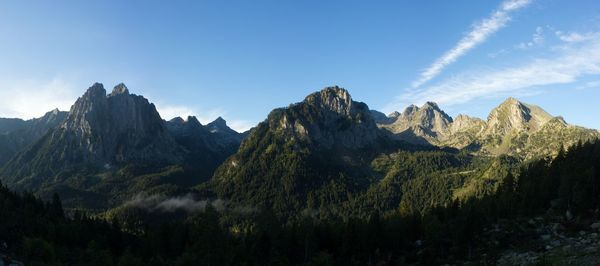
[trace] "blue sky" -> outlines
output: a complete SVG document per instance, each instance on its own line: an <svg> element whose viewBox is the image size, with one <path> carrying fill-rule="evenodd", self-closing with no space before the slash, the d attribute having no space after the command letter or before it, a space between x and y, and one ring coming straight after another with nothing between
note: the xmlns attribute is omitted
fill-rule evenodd
<svg viewBox="0 0 600 266"><path fill-rule="evenodd" d="M562 115L569 123L600 129L600 7L598 0L414 1L313 1L272 0L240 1L0 1L0 116L32 118L56 107L65 110L94 82L102 82L108 90L121 81L126 83L132 93L141 94L156 104L163 117L195 115L204 123L222 115L236 130L246 129L265 119L270 110L300 101L308 94L330 85L339 85L349 90L355 100L366 102L371 108L387 112L404 109L408 104L435 101L452 116L462 113L485 118L490 110L509 96L541 106L554 115Z"/></svg>

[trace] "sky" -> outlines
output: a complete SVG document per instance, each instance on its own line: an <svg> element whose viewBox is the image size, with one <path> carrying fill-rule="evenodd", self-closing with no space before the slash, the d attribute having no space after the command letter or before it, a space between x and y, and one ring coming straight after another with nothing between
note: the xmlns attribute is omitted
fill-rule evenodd
<svg viewBox="0 0 600 266"><path fill-rule="evenodd" d="M600 2L596 0L518 0L490 1L463 0L443 1L256 0L156 1L36 1L0 0L0 117L36 118L55 108L66 110L95 82L101 82L109 92L117 83L124 82L132 93L142 95L154 103L164 119L194 115L204 124L222 115L235 130L245 130L264 120L272 109L302 101L305 96L326 86L338 85L347 89L355 100L367 103L370 108L384 112L401 111L408 105L434 101L451 116L462 114L483 118L507 97L515 97L524 102L539 105L553 115L561 115L571 124L600 129L600 36Z"/></svg>

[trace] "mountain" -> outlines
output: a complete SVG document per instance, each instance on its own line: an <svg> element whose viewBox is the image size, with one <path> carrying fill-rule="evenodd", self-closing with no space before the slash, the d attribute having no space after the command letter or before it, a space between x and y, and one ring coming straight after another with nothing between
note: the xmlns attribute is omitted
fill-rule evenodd
<svg viewBox="0 0 600 266"><path fill-rule="evenodd" d="M435 103L427 103L421 108L411 105L403 112L388 116L387 121L379 122L378 126L392 132L399 138L415 143L423 144L427 143L438 146L447 146L462 149L466 149L489 155L500 155L504 154L513 155L523 159L556 155L561 147L568 147L580 141L586 141L600 137L600 133L597 131L567 124L561 117L554 117L538 106L521 102L514 98L509 98L492 110L486 121L460 114L455 120L444 113Z"/></svg>
<svg viewBox="0 0 600 266"><path fill-rule="evenodd" d="M338 87L329 87L309 95L302 102L274 110L269 114L267 119L254 128L242 143L238 151L221 165L215 173L212 184L220 197L254 206L271 206L278 214L297 215L301 210L346 201L351 194L365 190L371 183L372 171L369 164L375 156L386 151L396 150L404 144L391 139L385 131L379 129L367 105L353 100L347 91Z"/></svg>
<svg viewBox="0 0 600 266"><path fill-rule="evenodd" d="M195 173L201 177L203 181L207 180L211 177L215 170L227 157L236 152L244 136L244 135L228 127L225 120L220 117L205 126L200 123L195 116L190 116L185 120L180 117L178 117L166 122L167 129L174 138L177 143L184 149L186 161L190 171Z"/></svg>
<svg viewBox="0 0 600 266"><path fill-rule="evenodd" d="M434 140L445 138L448 133L449 125L453 122L452 118L439 108L437 104L432 102L427 102L420 108L414 105L409 106L401 113L392 113L388 118L387 123L381 123L383 127L395 133L397 137L403 140L420 144L426 144L430 143Z"/></svg>
<svg viewBox="0 0 600 266"><path fill-rule="evenodd" d="M28 120L0 118L0 167L3 165L19 151L28 145L33 143L38 140L50 130L56 127L65 120L68 113L59 111L60 110L56 109L46 113L43 117Z"/></svg>
<svg viewBox="0 0 600 266"><path fill-rule="evenodd" d="M224 159L235 151L236 141L211 132L205 128L194 118L184 122L178 121L166 122L161 118L154 105L142 96L131 94L125 84L118 84L108 95L102 84L96 83L87 90L83 96L79 97L64 120L56 118L53 122L62 121L37 141L17 153L0 171L0 176L3 182L13 189L34 191L43 196L47 196L54 192L60 192L68 206L79 205L99 207L117 203L136 193L147 191L162 192L173 191L191 186L209 178L215 169ZM217 144L217 139L230 141L225 144Z"/></svg>
<svg viewBox="0 0 600 266"><path fill-rule="evenodd" d="M7 134L26 125L27 124L24 120L16 118L0 118L0 134Z"/></svg>

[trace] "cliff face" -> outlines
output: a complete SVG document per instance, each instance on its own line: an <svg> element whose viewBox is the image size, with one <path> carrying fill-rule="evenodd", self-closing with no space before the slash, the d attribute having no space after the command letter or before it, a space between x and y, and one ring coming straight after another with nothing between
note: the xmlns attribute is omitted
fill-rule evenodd
<svg viewBox="0 0 600 266"><path fill-rule="evenodd" d="M108 96L101 84L96 83L81 97L73 105L66 120L50 137L48 141L52 146L52 150L61 151L56 159L69 163L82 163L109 167L114 164L120 164L138 160L172 163L181 161L181 154L175 142L168 132L154 105L141 96L129 94L128 89L122 84L117 85Z"/></svg>

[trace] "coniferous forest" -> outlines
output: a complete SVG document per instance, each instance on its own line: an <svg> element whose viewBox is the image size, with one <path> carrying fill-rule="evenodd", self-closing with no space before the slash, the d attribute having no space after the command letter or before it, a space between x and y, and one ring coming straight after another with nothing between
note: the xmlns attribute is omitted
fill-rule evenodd
<svg viewBox="0 0 600 266"><path fill-rule="evenodd" d="M578 144L566 150L561 150L555 158L535 160L521 164L518 171L507 171L492 192L481 192L470 198L450 200L444 195L437 192L437 186L448 185L434 174L427 176L436 169L421 168L420 181L410 182L411 190L432 196L430 200L442 203L430 208L424 208L414 201L403 201L396 209L382 213L374 211L364 216L348 214L326 219L310 218L287 219L267 209L244 213L221 209L209 204L203 211L190 214L185 212L151 213L133 209L110 212L98 215L81 210L65 211L57 194L49 201L43 201L28 193L14 193L3 186L0 190L0 233L3 259L16 258L28 265L325 265L390 265L417 264L432 265L473 261L484 264L498 255L493 253L531 236L520 227L530 226L531 219L555 219L566 230L579 231L600 215L600 173L596 169L600 164L600 140ZM501 226L508 233L490 234L490 228Z"/></svg>

